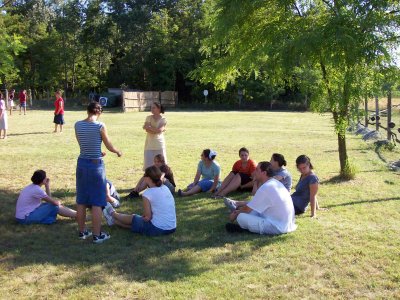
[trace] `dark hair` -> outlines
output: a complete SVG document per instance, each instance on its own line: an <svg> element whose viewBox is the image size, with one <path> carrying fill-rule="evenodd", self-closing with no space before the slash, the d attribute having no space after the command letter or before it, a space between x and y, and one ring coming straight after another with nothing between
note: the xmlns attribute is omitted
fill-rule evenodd
<svg viewBox="0 0 400 300"><path fill-rule="evenodd" d="M243 147L239 149L239 157L241 152L247 152L245 153L249 154L249 150L245 147Z"/></svg>
<svg viewBox="0 0 400 300"><path fill-rule="evenodd" d="M259 163L259 168L260 166L261 171L266 172L267 176L269 177L273 177L274 173L274 171L273 171L271 163L266 161L264 161Z"/></svg>
<svg viewBox="0 0 400 300"><path fill-rule="evenodd" d="M157 187L160 187L162 185L162 181L161 179L162 173L158 167L154 166L151 166L145 169L144 177L149 177Z"/></svg>
<svg viewBox="0 0 400 300"><path fill-rule="evenodd" d="M43 170L36 170L33 174L31 178L31 181L35 184L37 185L41 184L46 177L46 172Z"/></svg>
<svg viewBox="0 0 400 300"><path fill-rule="evenodd" d="M296 162L296 166L300 165L301 164L308 164L311 170L312 168L313 170L313 166L312 165L309 157L305 155L301 155L297 157Z"/></svg>
<svg viewBox="0 0 400 300"><path fill-rule="evenodd" d="M58 89L54 92L61 95L62 95L62 91L59 89Z"/></svg>
<svg viewBox="0 0 400 300"><path fill-rule="evenodd" d="M103 110L101 105L97 102L94 102L90 103L87 107L87 112L88 114L97 115L101 113L102 113Z"/></svg>
<svg viewBox="0 0 400 300"><path fill-rule="evenodd" d="M154 156L154 160L155 159L159 160L162 164L165 164L165 159L163 155L162 154L158 154Z"/></svg>
<svg viewBox="0 0 400 300"><path fill-rule="evenodd" d="M157 102L153 102L153 106L154 104L159 110L160 108L160 113L163 114L165 113L165 109L163 105L161 103Z"/></svg>
<svg viewBox="0 0 400 300"><path fill-rule="evenodd" d="M210 160L214 160L216 156L217 155L213 155L210 157L211 150L209 149L204 149L202 153L204 157L205 157Z"/></svg>
<svg viewBox="0 0 400 300"><path fill-rule="evenodd" d="M287 164L287 163L283 155L278 153L273 153L272 156L273 160L277 162L280 167L288 165Z"/></svg>

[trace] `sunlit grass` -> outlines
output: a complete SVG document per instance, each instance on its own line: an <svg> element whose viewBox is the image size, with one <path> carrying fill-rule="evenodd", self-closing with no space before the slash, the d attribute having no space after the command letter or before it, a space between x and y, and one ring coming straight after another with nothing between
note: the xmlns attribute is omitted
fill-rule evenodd
<svg viewBox="0 0 400 300"><path fill-rule="evenodd" d="M177 200L178 231L171 236L156 238L146 238L118 228L109 228L112 238L101 246L77 240L76 223L61 217L57 224L49 226L17 226L14 221L15 202L20 190L29 183L33 171L39 168L46 170L50 178L53 193L69 206L75 206L75 167L79 149L74 137L73 124L86 116L84 111L67 111L65 117L67 123L63 134L53 134L52 111L29 111L27 116L12 115L9 119L9 139L0 142L1 165L0 170L0 223L0 298L7 299L25 298L120 299L191 299L346 298L399 298L400 272L400 242L399 173L388 171L387 164L378 157L372 144L362 141L359 136L348 134L348 153L358 172L355 181L343 182L337 179L339 171L337 142L329 115L285 112L167 112L168 126L166 136L169 165L173 168L179 189L193 180L201 151L205 148L214 148L224 176L228 173L234 161L238 159L237 150L243 146L249 147L251 156L255 161L268 160L273 152L284 153L296 184L299 176L294 165L295 158L302 153L310 156L321 181L319 203L330 210L318 213L318 219L310 219L307 213L297 219L298 230L288 235L269 237L250 234L228 235L224 229L228 214L220 201L200 195ZM142 175L143 148L145 135L141 127L147 113L134 113L124 114L112 111L103 114L101 120L106 123L111 141L125 154L120 158L109 152L105 158L107 175L124 197ZM121 212L140 212L140 200L123 203ZM382 154L389 160L400 159L398 147ZM250 198L248 194L233 194L234 199Z"/></svg>

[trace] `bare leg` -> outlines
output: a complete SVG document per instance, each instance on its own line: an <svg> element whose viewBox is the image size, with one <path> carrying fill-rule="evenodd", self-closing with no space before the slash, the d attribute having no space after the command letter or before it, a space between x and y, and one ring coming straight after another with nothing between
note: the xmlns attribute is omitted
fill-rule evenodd
<svg viewBox="0 0 400 300"><path fill-rule="evenodd" d="M193 187L189 190L185 192L182 191L182 196L187 196L199 193L201 192L201 187L198 185L197 185Z"/></svg>
<svg viewBox="0 0 400 300"><path fill-rule="evenodd" d="M26 114L26 106L23 107L24 113L25 116Z"/></svg>
<svg viewBox="0 0 400 300"><path fill-rule="evenodd" d="M54 134L55 133L57 132L57 124L55 124Z"/></svg>
<svg viewBox="0 0 400 300"><path fill-rule="evenodd" d="M75 218L77 217L77 213L76 211L62 205L60 205L59 208L58 214L62 216L71 218Z"/></svg>
<svg viewBox="0 0 400 300"><path fill-rule="evenodd" d="M218 195L222 196L226 196L229 193L233 191L235 191L240 187L241 179L240 175L238 174L236 174L231 180L227 186L226 186L224 190L218 192Z"/></svg>
<svg viewBox="0 0 400 300"><path fill-rule="evenodd" d="M63 130L63 126L64 125L60 124L60 132L64 131Z"/></svg>
<svg viewBox="0 0 400 300"><path fill-rule="evenodd" d="M96 235L100 235L101 228L102 212L102 208L99 206L92 206L92 210L91 208L92 214L92 220L93 234Z"/></svg>
<svg viewBox="0 0 400 300"><path fill-rule="evenodd" d="M114 224L115 224L121 227L126 228L131 228L131 225L126 224L119 221L115 219L114 220Z"/></svg>
<svg viewBox="0 0 400 300"><path fill-rule="evenodd" d="M86 228L85 224L86 218L86 207L85 205L77 204L77 220L80 233L81 232L83 232Z"/></svg>
<svg viewBox="0 0 400 300"><path fill-rule="evenodd" d="M113 212L112 215L116 222L117 221L125 225L131 225L133 220L134 214L123 214L115 212Z"/></svg>
<svg viewBox="0 0 400 300"><path fill-rule="evenodd" d="M218 196L222 196L227 194L228 193L223 194L224 192L224 190L229 184L234 177L236 175L232 172L230 172L226 178L222 182L220 187L215 195Z"/></svg>
<svg viewBox="0 0 400 300"><path fill-rule="evenodd" d="M142 177L139 181L134 189L135 191L139 193L147 188L146 184L144 180L144 177Z"/></svg>

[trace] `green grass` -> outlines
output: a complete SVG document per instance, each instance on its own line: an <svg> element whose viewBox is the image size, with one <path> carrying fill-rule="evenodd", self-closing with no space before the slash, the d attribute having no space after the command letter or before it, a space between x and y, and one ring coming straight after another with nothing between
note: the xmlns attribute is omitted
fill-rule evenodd
<svg viewBox="0 0 400 300"><path fill-rule="evenodd" d="M46 170L50 178L53 194L72 207L75 199L75 167L79 149L74 137L73 126L74 122L85 117L85 111L67 111L65 133L53 135L52 111L29 111L27 116L12 115L9 119L9 139L0 141L0 210L0 299L7 299L94 299L216 299L323 298L400 298L400 197L399 192L400 174L388 170L386 163L378 157L372 144L363 142L359 136L348 135L348 153L358 172L355 181L343 182L337 179L339 170L337 142L329 115L283 112L170 112L166 114L168 125L166 136L168 159L180 188L192 181L202 149L210 147L218 152L217 159L225 176L238 156L237 151L242 146L248 147L252 158L257 161L268 160L273 152L284 153L296 184L299 176L294 165L295 158L302 153L310 156L321 181L319 196L320 205L330 210L318 213L318 219L309 219L309 212L297 218L298 230L290 234L272 237L249 234L230 235L223 230L228 215L220 200L213 200L201 195L176 200L178 224L177 232L167 237L149 238L136 235L119 228L109 228L112 238L101 246L77 240L77 226L73 221L63 218L51 226L18 226L14 221L14 210L19 191L29 183L33 171L39 168ZM107 124L110 139L125 154L120 158L109 152L105 158L107 175L124 197L142 175L143 148L145 135L141 127L147 113L129 113L105 112L100 119ZM141 202L123 202L121 212L140 212ZM380 153L387 158L399 160L399 145L394 151ZM234 199L250 198L248 194L233 194Z"/></svg>

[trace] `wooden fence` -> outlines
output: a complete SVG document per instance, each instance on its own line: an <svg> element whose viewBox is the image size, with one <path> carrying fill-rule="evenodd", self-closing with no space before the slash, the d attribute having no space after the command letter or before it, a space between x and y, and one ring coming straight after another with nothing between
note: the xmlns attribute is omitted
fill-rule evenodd
<svg viewBox="0 0 400 300"><path fill-rule="evenodd" d="M155 92L153 91L142 92L128 91L122 91L122 104L124 112L137 111L149 111L153 102L157 102L161 103L165 107L175 107L177 103L178 99L178 93L174 91Z"/></svg>

